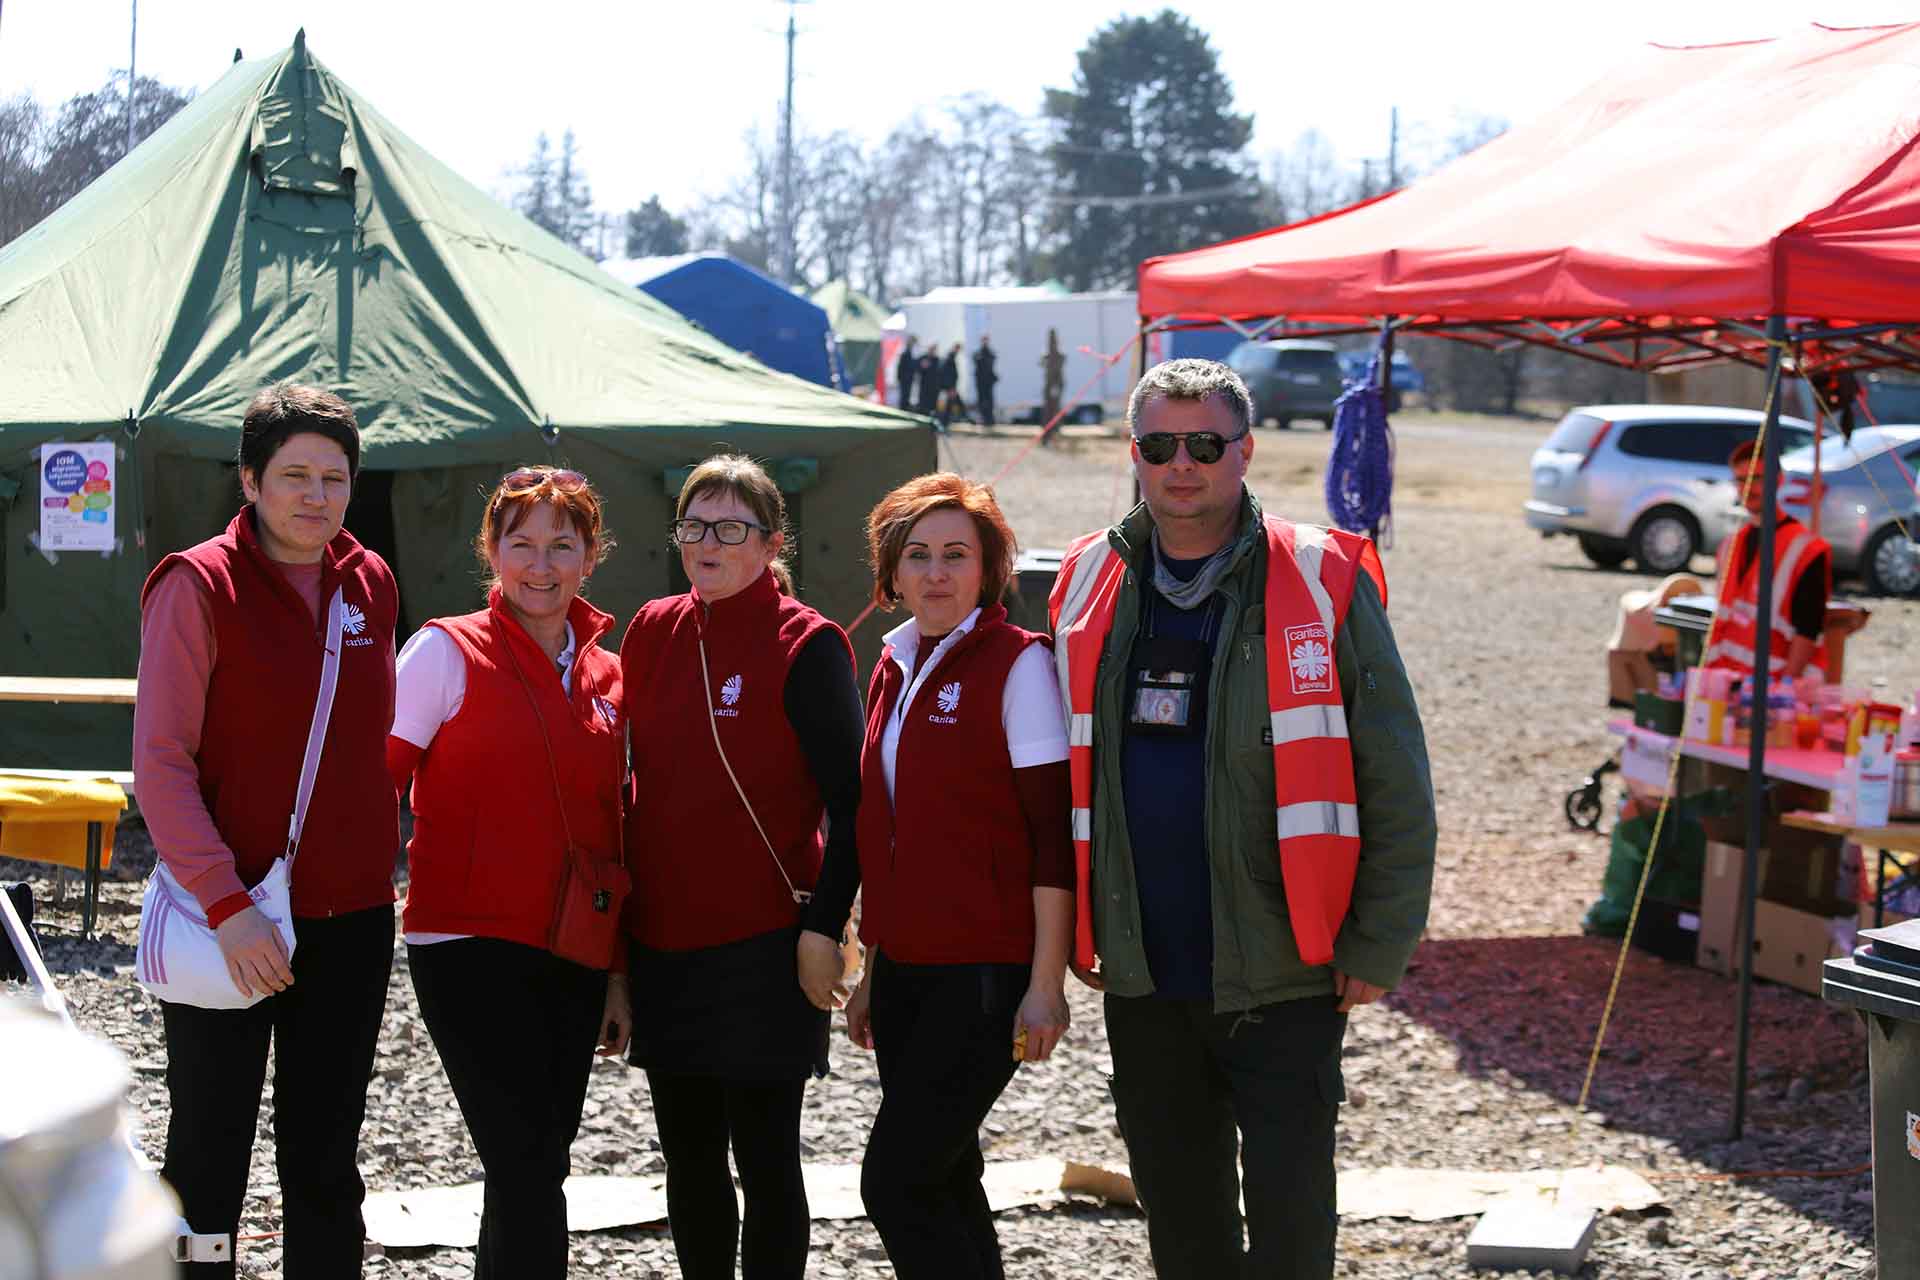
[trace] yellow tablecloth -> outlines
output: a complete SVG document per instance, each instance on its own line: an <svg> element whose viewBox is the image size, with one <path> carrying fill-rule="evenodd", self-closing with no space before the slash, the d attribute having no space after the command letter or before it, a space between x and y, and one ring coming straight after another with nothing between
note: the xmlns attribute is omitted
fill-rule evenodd
<svg viewBox="0 0 1920 1280"><path fill-rule="evenodd" d="M103 833L100 866L110 866L115 826L127 803L124 789L110 778L59 780L0 773L0 855L85 869L88 823L101 822Z"/></svg>

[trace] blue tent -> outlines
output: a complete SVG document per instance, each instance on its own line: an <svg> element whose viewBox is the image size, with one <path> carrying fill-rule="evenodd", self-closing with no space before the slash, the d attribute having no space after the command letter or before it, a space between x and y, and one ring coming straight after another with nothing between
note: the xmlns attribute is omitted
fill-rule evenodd
<svg viewBox="0 0 1920 1280"><path fill-rule="evenodd" d="M727 344L749 354L767 366L824 386L844 388L845 378L829 319L822 308L745 263L718 252L613 260L601 265L621 281L643 290Z"/></svg>

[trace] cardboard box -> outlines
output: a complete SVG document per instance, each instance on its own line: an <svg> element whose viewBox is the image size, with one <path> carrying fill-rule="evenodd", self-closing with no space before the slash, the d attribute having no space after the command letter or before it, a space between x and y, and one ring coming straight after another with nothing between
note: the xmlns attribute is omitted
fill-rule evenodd
<svg viewBox="0 0 1920 1280"><path fill-rule="evenodd" d="M1816 996L1821 993L1822 967L1828 957L1851 955L1855 922L1851 916L1835 918L1766 901L1758 901L1755 914L1755 941L1753 953L1754 976L1779 982Z"/></svg>
<svg viewBox="0 0 1920 1280"><path fill-rule="evenodd" d="M1737 958L1741 950L1737 944L1740 925L1739 875L1743 851L1730 845L1709 841L1702 876L1700 919L1695 964L1699 967L1726 976L1737 973Z"/></svg>
<svg viewBox="0 0 1920 1280"><path fill-rule="evenodd" d="M1825 893L1808 891L1822 888L1839 872L1838 849L1831 858L1802 856L1776 856L1776 850L1759 851L1760 898L1756 903L1756 952L1772 952L1755 964L1754 974L1819 993L1819 961L1827 957L1824 942L1816 948L1811 939L1816 931L1823 938L1829 935L1834 917L1845 916L1851 922L1856 911L1852 903L1836 898L1829 886ZM1697 966L1727 977L1739 973L1740 870L1744 849L1709 841L1703 870L1699 936L1695 962ZM1793 980L1800 966L1792 957L1815 954L1809 987ZM1777 901L1770 890L1786 892L1792 900Z"/></svg>

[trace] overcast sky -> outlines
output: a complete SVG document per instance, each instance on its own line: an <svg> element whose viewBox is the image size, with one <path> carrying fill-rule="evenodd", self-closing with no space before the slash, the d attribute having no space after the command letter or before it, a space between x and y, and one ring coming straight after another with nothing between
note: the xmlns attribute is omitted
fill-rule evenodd
<svg viewBox="0 0 1920 1280"><path fill-rule="evenodd" d="M283 49L304 24L311 52L403 130L486 190L504 190L508 168L524 163L536 134L574 128L598 206L627 209L656 193L675 210L721 189L742 166L741 135L759 125L772 135L783 86L787 5L780 0L641 0L494 5L406 0L138 0L138 72L175 86L204 89L225 71L237 46L251 59ZM1400 107L1404 146L1415 152L1459 116L1490 115L1518 123L1595 79L1640 42L1696 44L1774 34L1812 20L1852 26L1920 17L1913 0L1619 0L1579 6L1553 0L1375 0L1334 4L1196 0L1180 8L1213 39L1242 111L1254 113L1256 158L1287 148L1308 127L1325 132L1344 159L1386 155L1390 108ZM1095 30L1121 13L1153 14L1158 6L1121 7L1082 0L972 0L964 4L818 0L798 6L796 124L807 133L845 129L875 139L904 119L975 91L1037 113L1044 88L1071 86L1077 52ZM129 58L130 0L0 0L0 97L26 91L48 104L99 86Z"/></svg>

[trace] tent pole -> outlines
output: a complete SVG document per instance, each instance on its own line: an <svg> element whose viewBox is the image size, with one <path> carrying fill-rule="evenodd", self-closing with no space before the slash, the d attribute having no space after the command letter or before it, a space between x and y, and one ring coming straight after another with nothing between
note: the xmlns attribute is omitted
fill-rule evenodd
<svg viewBox="0 0 1920 1280"><path fill-rule="evenodd" d="M1143 378L1148 367L1148 352L1147 348L1151 326L1145 316L1140 316L1139 321L1139 331L1134 360L1134 381L1136 385ZM1132 488L1132 505L1137 508L1141 501L1141 494L1137 471L1133 473ZM1124 429L1131 435L1131 423L1123 423ZM1129 387L1129 403L1131 403L1132 387Z"/></svg>
<svg viewBox="0 0 1920 1280"><path fill-rule="evenodd" d="M1776 313L1768 318L1768 389L1762 433L1763 485L1757 568L1756 632L1753 649L1754 667L1749 722L1750 743L1746 799L1746 840L1741 876L1742 929L1735 944L1741 954L1737 1015L1734 1093L1730 1138L1736 1141L1743 1136L1746 1100L1758 855L1767 817L1767 789L1764 771L1767 740L1766 705L1771 662L1773 590L1779 473L1779 400L1786 329L1784 317ZM1723 593L1731 585L1723 580L1718 587Z"/></svg>

